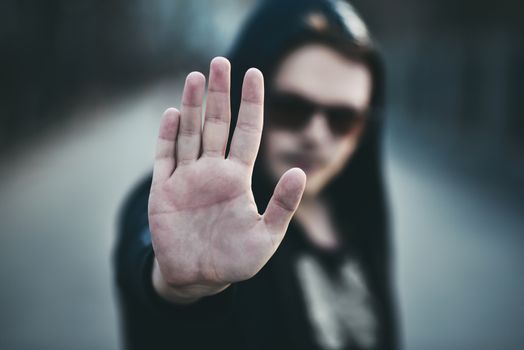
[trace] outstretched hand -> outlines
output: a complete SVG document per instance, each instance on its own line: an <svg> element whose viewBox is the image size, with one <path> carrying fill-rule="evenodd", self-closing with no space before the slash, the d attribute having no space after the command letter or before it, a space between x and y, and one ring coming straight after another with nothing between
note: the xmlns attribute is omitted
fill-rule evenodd
<svg viewBox="0 0 524 350"><path fill-rule="evenodd" d="M305 185L306 177L303 171L297 168L289 169L280 179L264 214L259 214L251 188L253 167L259 148L263 124L264 84L262 73L253 67L246 72L243 83L240 109L228 156L225 152L229 133L230 115L230 64L225 58L217 57L211 63L204 123L202 128L203 101L205 90L205 78L201 73L193 72L187 76L183 92L181 111L171 108L165 112L161 122L157 145L148 214L155 256L153 271L153 284L156 291L166 299L175 302L190 302L205 296L215 294L228 287L231 283L251 278L266 264L281 243L289 223L300 201Z"/></svg>

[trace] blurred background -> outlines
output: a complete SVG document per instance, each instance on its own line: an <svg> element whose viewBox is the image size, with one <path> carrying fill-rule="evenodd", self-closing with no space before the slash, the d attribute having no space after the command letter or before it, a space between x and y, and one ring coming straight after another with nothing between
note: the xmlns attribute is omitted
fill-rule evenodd
<svg viewBox="0 0 524 350"><path fill-rule="evenodd" d="M160 115L166 107L179 105L182 77L192 69L206 72L210 57L226 53L240 25L256 0L175 0L37 1L5 0L0 3L0 282L0 349L119 349L119 327L110 258L115 237L115 219L120 204L132 185L151 169L154 144ZM397 288L405 349L524 349L524 292L524 142L524 48L523 3L516 0L426 0L372 1L356 0L352 2L368 24L385 55L388 77L388 103L384 145L384 162L393 219Z"/></svg>

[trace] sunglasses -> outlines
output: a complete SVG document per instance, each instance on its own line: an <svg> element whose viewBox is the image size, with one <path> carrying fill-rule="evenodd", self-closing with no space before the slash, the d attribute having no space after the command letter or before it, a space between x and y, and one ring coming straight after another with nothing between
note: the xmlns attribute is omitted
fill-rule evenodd
<svg viewBox="0 0 524 350"><path fill-rule="evenodd" d="M306 126L316 112L322 112L326 117L331 132L335 135L343 135L347 134L355 128L364 124L367 118L368 111L360 111L355 108L348 106L326 105L319 104L293 93L276 91L271 93L267 98L266 111L272 125L280 128L297 130Z"/></svg>

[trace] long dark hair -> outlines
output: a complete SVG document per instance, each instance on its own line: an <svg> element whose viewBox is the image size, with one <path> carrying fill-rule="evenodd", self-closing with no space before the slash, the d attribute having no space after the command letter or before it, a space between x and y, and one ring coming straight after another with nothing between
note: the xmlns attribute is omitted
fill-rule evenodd
<svg viewBox="0 0 524 350"><path fill-rule="evenodd" d="M381 165L381 128L383 123L384 91L384 75L382 61L363 22L350 5L344 1L316 0L265 0L260 3L245 25L228 56L232 65L232 87L231 91L233 112L231 126L231 132L236 124L243 74L251 67L256 67L262 71L266 79L266 97L271 87L270 82L283 59L298 47L310 43L322 43L351 59L366 65L372 76L372 90L370 106L371 115L357 149L344 169L320 194L329 200L334 211L334 216L343 228L350 233L347 238L353 250L357 252L371 289L379 305L382 325L381 341L388 345L387 349L395 349L397 342L396 322L391 283L392 262L389 223ZM272 188L267 171L260 160L263 156L262 146L253 176L253 190L259 211L263 213L272 193Z"/></svg>

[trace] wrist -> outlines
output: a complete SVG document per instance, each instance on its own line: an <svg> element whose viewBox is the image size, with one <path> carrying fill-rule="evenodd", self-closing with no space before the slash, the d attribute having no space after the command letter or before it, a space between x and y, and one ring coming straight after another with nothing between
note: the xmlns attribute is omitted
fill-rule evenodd
<svg viewBox="0 0 524 350"><path fill-rule="evenodd" d="M179 304L190 304L195 302L202 298L220 293L230 286L230 284L216 286L212 286L200 284L192 284L180 286L175 286L171 285L165 280L159 267L158 262L155 257L152 268L152 284L155 291L162 298L172 303Z"/></svg>

